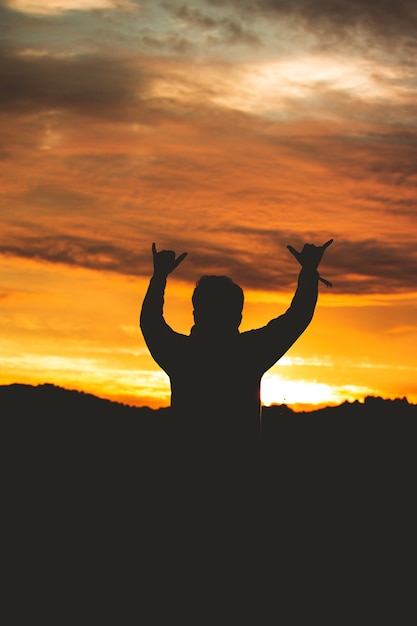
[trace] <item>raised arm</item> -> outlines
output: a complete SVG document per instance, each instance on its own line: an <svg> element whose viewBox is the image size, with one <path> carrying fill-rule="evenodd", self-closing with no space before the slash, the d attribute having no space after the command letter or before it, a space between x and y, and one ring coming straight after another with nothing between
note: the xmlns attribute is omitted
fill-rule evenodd
<svg viewBox="0 0 417 626"><path fill-rule="evenodd" d="M147 345L152 355L159 364L160 362L160 354L163 349L163 345L169 335L174 332L166 322L163 315L164 295L168 275L175 270L187 255L187 253L183 253L176 258L175 252L170 250L164 250L157 252L155 243L152 243L152 249L154 270L144 299L142 305L140 317L140 326Z"/></svg>
<svg viewBox="0 0 417 626"><path fill-rule="evenodd" d="M291 314L297 319L300 327L294 329L301 334L309 324L313 316L318 296L318 280L324 282L327 286L331 286L330 282L320 277L317 269L326 249L333 241L332 238L322 246L316 246L312 244L305 244L300 253L291 246L286 246L300 264L302 266L299 275L297 288L290 307L287 312Z"/></svg>
<svg viewBox="0 0 417 626"><path fill-rule="evenodd" d="M256 339L259 343L260 353L264 371L270 367L281 358L305 330L313 318L318 295L318 282L320 278L317 268L326 249L334 240L330 240L321 247L306 243L300 253L291 246L286 246L302 266L299 274L297 287L290 306L284 314L270 321L264 328L257 331Z"/></svg>

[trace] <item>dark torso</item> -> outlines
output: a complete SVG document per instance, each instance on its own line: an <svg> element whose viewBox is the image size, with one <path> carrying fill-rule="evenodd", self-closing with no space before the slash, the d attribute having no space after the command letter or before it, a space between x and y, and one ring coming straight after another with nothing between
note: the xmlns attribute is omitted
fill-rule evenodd
<svg viewBox="0 0 417 626"><path fill-rule="evenodd" d="M262 372L258 371L247 336L238 334L230 338L184 337L177 353L175 367L169 372L172 395L171 404L176 422L182 430L184 437L203 447L218 451L223 448L236 453L243 452L257 443L259 437L260 419L260 396L259 391Z"/></svg>

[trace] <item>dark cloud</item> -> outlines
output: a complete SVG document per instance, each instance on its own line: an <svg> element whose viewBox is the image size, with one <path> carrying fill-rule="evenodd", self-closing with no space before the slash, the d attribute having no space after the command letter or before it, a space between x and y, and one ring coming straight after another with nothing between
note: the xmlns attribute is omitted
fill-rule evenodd
<svg viewBox="0 0 417 626"><path fill-rule="evenodd" d="M50 236L23 236L13 243L0 246L0 254L16 256L23 258L62 264L104 271L109 271L129 275L140 275L144 264L144 255L134 253L127 249L118 246L108 241L104 241L68 235Z"/></svg>
<svg viewBox="0 0 417 626"><path fill-rule="evenodd" d="M245 235L247 247L239 250L220 244L195 241L191 247L190 242L177 237L171 247L179 253L187 250L190 254L181 267L181 278L194 282L201 274L224 274L230 276L245 288L257 289L272 292L294 289L299 267L286 247L290 242L297 249L301 250L305 242L319 244L325 242L327 235L323 236L323 232L304 231L301 240L299 232L280 231L263 228L259 229L242 227L230 228L230 238L237 233ZM335 294L363 295L367 294L402 293L415 289L417 258L417 244L412 240L401 242L396 241L386 243L369 239L356 241L338 238L327 250L320 269L322 275L333 283ZM224 241L227 237L227 231L223 230L221 235Z"/></svg>
<svg viewBox="0 0 417 626"><path fill-rule="evenodd" d="M58 109L80 113L92 116L104 116L112 118L117 114L136 114L140 101L135 95L146 90L146 71L141 70L126 59L119 59L109 56L88 55L72 57L35 56L19 56L4 49L0 54L0 108L5 111L29 111Z"/></svg>
<svg viewBox="0 0 417 626"><path fill-rule="evenodd" d="M299 267L285 247L291 241L295 248L301 249L303 244L298 233L245 229L247 248L238 250L220 243L210 243L177 237L173 243L167 238L157 249L175 249L178 255L185 250L188 255L177 276L194 284L202 274L216 274L229 275L245 288L258 289L275 292L294 288ZM342 240L338 239L327 251L322 263L322 273L326 279L333 281L336 294L363 294L405 292L415 288L417 257L417 244L413 241L385 243L367 239L360 241ZM150 248L130 242L123 246L109 240L64 235L60 236L23 236L9 244L0 246L0 254L96 270L103 272L113 272L128 276L149 277L152 271L152 261ZM323 233L303 233L303 241L320 243L323 238ZM262 241L262 250L251 252L251 244ZM223 232L223 240L228 234ZM162 232L159 240L164 240Z"/></svg>
<svg viewBox="0 0 417 626"><path fill-rule="evenodd" d="M256 45L260 43L259 36L253 31L247 28L237 19L230 18L223 15L220 17L209 15L190 5L184 4L178 7L166 4L165 8L177 18L187 25L204 30L208 33L216 32L216 36L210 35L208 41L229 44L235 44Z"/></svg>
<svg viewBox="0 0 417 626"><path fill-rule="evenodd" d="M194 49L194 45L190 40L176 32L165 33L161 34L151 29L143 29L140 33L140 43L142 48L152 53L160 54L162 50L168 51L178 55L185 55L191 53Z"/></svg>
<svg viewBox="0 0 417 626"><path fill-rule="evenodd" d="M130 246L123 247L110 241L70 235L26 236L22 235L11 243L0 245L0 254L15 256L22 258L62 264L101 271L108 271L133 276L150 276L152 269L152 259L150 245L145 249L141 246L135 246L135 252ZM181 278L194 282L203 274L230 274L244 281L247 286L259 287L259 281L262 277L249 260L245 261L235 252L219 245L195 241L190 246L190 240L177 236L173 246L166 237L164 246L158 246L158 250L165 248L175 248L178 254L183 251L189 251L189 258L181 267ZM165 239L162 232L160 239Z"/></svg>
<svg viewBox="0 0 417 626"><path fill-rule="evenodd" d="M207 29L217 28L222 25L221 19L215 18L189 5L184 4L178 7L168 4L164 4L164 7L176 17L185 23L190 25L197 26Z"/></svg>
<svg viewBox="0 0 417 626"><path fill-rule="evenodd" d="M332 275L338 292L354 294L391 293L411 291L415 290L417 259L417 243L411 238L407 241L382 242L369 239L358 241L339 240L332 246L329 264L329 271Z"/></svg>
<svg viewBox="0 0 417 626"><path fill-rule="evenodd" d="M287 19L293 19L318 35L323 34L332 37L351 36L359 36L364 33L368 33L378 37L382 40L391 40L395 46L407 39L415 40L417 32L417 5L414 0L400 0L396 3L389 0L206 0L206 4L217 7L232 6L241 14L252 15L261 15L268 18Z"/></svg>

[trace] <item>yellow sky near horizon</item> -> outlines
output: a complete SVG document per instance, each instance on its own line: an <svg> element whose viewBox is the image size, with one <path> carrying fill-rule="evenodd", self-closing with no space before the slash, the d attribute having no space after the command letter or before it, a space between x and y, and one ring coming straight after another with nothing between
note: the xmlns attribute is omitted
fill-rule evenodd
<svg viewBox="0 0 417 626"><path fill-rule="evenodd" d="M119 275L110 273L105 276L95 270L69 269L32 261L28 263L9 259L5 266L6 273L10 278L10 290L6 282L7 297L3 298L3 330L0 341L2 370L0 384L39 384L50 382L67 388L83 390L103 397L133 405L157 407L169 405L169 380L152 360L143 341L138 324L140 305L147 286L147 279L129 277L121 280ZM410 297L367 296L362 299L349 296L343 301L321 285L315 318L305 333L283 358L263 377L262 398L264 404L285 403L302 409L360 399L372 394L390 398L407 396L410 402L417 403L414 354L407 347L410 330L404 323L410 306L416 306L417 293ZM242 331L262 325L288 307L292 293L263 293L248 290L245 294L244 318L241 327ZM166 295L166 318L180 332L188 333L192 323L191 295L193 286L170 278ZM25 291L12 291L20 273L24 275L27 286ZM396 366L388 363L391 350L402 355L401 364ZM386 320L384 310L391 307L393 298L396 303L396 316ZM376 319L379 325L380 341L373 344ZM364 309L368 320L364 325ZM23 347L17 352L16 345Z"/></svg>
<svg viewBox="0 0 417 626"><path fill-rule="evenodd" d="M401 0L402 12L370 0L338 3L338 12L315 0L313 16L309 2L296 0L289 6L269 0L215 3L211 0L166 3L119 0L60 1L10 0L0 3L0 19L5 28L0 47L0 78L4 87L0 100L0 237L1 279L0 384L48 382L141 406L166 406L169 402L169 382L149 356L138 326L139 310L152 269L151 244L190 254L169 281L166 298L166 318L176 330L187 333L192 325L191 295L196 280L204 273L228 274L243 287L246 296L242 330L259 327L286 310L295 290L298 266L285 247L335 240L324 257L321 274L335 284L332 290L321 284L315 319L300 339L263 380L262 401L312 407L377 395L387 398L404 397L417 404L417 240L416 236L417 166L417 66L415 54L417 7Z"/></svg>

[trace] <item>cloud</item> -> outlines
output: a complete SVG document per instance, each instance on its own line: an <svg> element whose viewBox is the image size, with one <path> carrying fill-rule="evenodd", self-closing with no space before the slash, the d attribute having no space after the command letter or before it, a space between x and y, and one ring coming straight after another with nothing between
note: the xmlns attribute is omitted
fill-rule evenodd
<svg viewBox="0 0 417 626"><path fill-rule="evenodd" d="M16 256L16 257L90 269L107 272L114 272L129 276L150 276L152 269L152 262L150 244L136 245L134 251L129 241L124 247L107 239L100 240L89 237L62 235L21 235L14 237L14 241L0 246L0 254ZM181 235L175 238L176 250L189 249L192 263L184 263L181 267L181 278L195 282L199 276L205 273L231 273L244 277L247 282L255 284L257 273L253 270L249 260L245 261L233 251L215 244L211 245L205 241L195 241L190 249L190 239L182 240Z"/></svg>
<svg viewBox="0 0 417 626"><path fill-rule="evenodd" d="M286 145L306 156L328 164L333 168L344 163L354 172L358 171L353 155L370 149L372 145L384 145L385 150L404 162L401 167L408 168L407 181L412 173L415 148L415 89L398 88L375 79L378 68L373 65L359 68L354 65L335 63L332 69L338 80L320 78L320 64L315 66L316 78L312 72L313 58L304 66L299 59L293 62L234 67L226 63L207 65L192 61L184 62L159 58L99 55L94 54L59 58L49 55L18 55L4 51L0 61L0 110L5 114L30 114L33 126L40 125L40 132L44 133L45 117L35 122L35 114L47 114L49 122L56 128L56 133L42 139L46 148L59 136L59 132L68 128L74 135L79 124L93 124L98 121L119 125L120 139L125 132L124 142L128 141L127 129L129 124L152 127L157 132L161 124L170 124L170 133L175 125L188 137L193 133L196 141L215 127L225 126L219 133L203 138L211 145L223 143L222 134L230 137L232 133L239 144L243 144L238 134L257 144ZM373 166L376 177L378 168L395 167L395 162L385 161L381 151ZM65 115L75 115L78 119L66 119ZM344 145L349 149L343 153L338 149ZM322 60L322 67L329 72L326 62ZM16 134L20 125L14 124Z"/></svg>
<svg viewBox="0 0 417 626"><path fill-rule="evenodd" d="M63 18L58 27L64 44L51 37L51 25L44 24L43 46L32 36L25 45L22 37L11 38L0 59L0 80L3 87L0 96L2 110L22 111L43 109L72 111L85 115L128 119L141 117L152 108L174 113L182 107L188 107L187 114L193 114L193 109L201 105L215 109L227 108L259 117L287 120L299 116L317 119L352 116L355 120L388 118L382 104L386 104L391 117L395 109L401 112L396 119L404 119L403 112L412 115L415 98L415 71L413 67L393 59L371 60L365 58L341 57L332 50L331 55L300 50L294 55L275 54L274 59L247 62L224 55L221 62L218 56L208 63L212 48L206 45L201 56L192 55L193 47L202 35L179 28L158 29L153 22L146 22L135 31L127 31L132 48L124 48L118 33L103 22L97 38L97 22L87 20L83 23ZM249 36L238 19L207 16L199 9L184 4L171 6L170 12L179 20L205 30L204 37L224 37L231 42L240 40L249 50L252 43L261 42L262 32ZM171 58L162 54L167 47L189 57ZM33 32L34 25L26 17L25 29L26 35ZM18 22L11 20L7 31L17 30ZM153 56L141 55L144 46ZM103 31L113 47L107 46ZM261 47L268 49L269 44L262 41ZM129 26L123 22L123 30ZM375 107L372 111L366 105Z"/></svg>
<svg viewBox="0 0 417 626"><path fill-rule="evenodd" d="M256 32L242 25L237 16L229 17L222 15L218 18L216 14L207 14L198 9L187 4L183 4L179 6L171 4L164 4L164 6L176 19L180 23L185 26L202 30L206 32L206 41L210 43L237 44L254 45L258 45L262 42Z"/></svg>
<svg viewBox="0 0 417 626"><path fill-rule="evenodd" d="M332 247L329 263L329 270L333 276L338 291L355 294L388 293L415 291L415 280L417 261L417 243L412 239L405 241L378 241L370 239L356 241L338 240Z"/></svg>
<svg viewBox="0 0 417 626"><path fill-rule="evenodd" d="M227 231L218 234L217 241L210 237L192 239L188 233L186 237L179 235L175 237L174 245L161 233L160 240L168 243L157 244L157 249L174 248L177 254L187 250L188 255L177 274L177 278L194 284L202 274L229 275L245 288L267 291L292 290L299 267L286 249L287 242L294 242L296 248L302 248L299 233L252 228L244 231L247 247L243 249L231 241ZM336 294L368 294L405 292L415 290L415 269L417 261L417 245L413 242L389 244L368 239L360 241L338 240L329 248L322 263L324 276L334 282ZM14 241L0 246L0 254L16 256L21 258L90 269L102 272L112 272L127 276L150 277L152 270L150 243L139 237L136 242L126 241L124 245L110 239L64 235L25 235L15 236ZM305 237L305 241L321 242L321 234L315 233ZM260 242L262 246L256 247L256 241Z"/></svg>
<svg viewBox="0 0 417 626"><path fill-rule="evenodd" d="M190 250L190 258L181 269L183 278L194 283L199 273L227 273L247 286L269 290L273 284L291 289L296 272L285 252L285 244L300 241L300 232L317 244L333 235L338 243L331 252L324 274L344 293L415 289L412 277L415 250L410 242L415 218L417 148L414 68L389 57L377 62L352 56L299 53L249 62L223 55L208 61L215 47L205 49L201 57L191 55L195 41L208 41L209 37L244 43L249 51L262 30L256 20L256 14L268 15L271 29L279 22L273 16L296 15L310 21L337 22L334 5L346 12L347 3L322 3L258 1L236 4L173 3L165 6L163 28L151 19L138 26L139 47L120 50L115 35L110 44L87 54L77 42L93 39L94 28L107 33L104 21L77 16L37 17L8 12L16 28L19 19L33 40L18 37L4 49L0 63L0 100L5 140L2 165L5 235L9 239L2 252L29 258L131 275L150 270L148 249L154 237L165 246ZM20 225L35 222L34 214L40 222L17 236L11 225L15 217ZM60 47L61 33L50 36L57 23L67 28L65 49ZM174 58L167 55L162 42L191 56ZM37 22L45 29L41 44L33 45ZM371 6L364 10L354 1L350 10L362 19ZM139 53L145 37L155 56ZM69 43L78 19L82 27L73 46ZM335 273L330 259L338 259ZM277 250L276 240L282 241L282 250ZM357 253L357 241L365 246Z"/></svg>
<svg viewBox="0 0 417 626"><path fill-rule="evenodd" d="M54 236L49 235L45 236L22 236L13 243L0 246L0 254L12 255L17 257L92 269L103 271L110 271L128 275L137 275L144 261L143 256L135 254L127 249L122 248L107 240L103 241L91 238L66 235Z"/></svg>
<svg viewBox="0 0 417 626"><path fill-rule="evenodd" d="M159 33L159 32L149 28L143 28L139 35L138 40L143 48L151 53L161 54L162 50L170 52L179 55L183 55L192 54L194 50L194 45L192 41L180 33L176 32Z"/></svg>
<svg viewBox="0 0 417 626"><path fill-rule="evenodd" d="M360 45L360 36L368 34L378 38L382 41L390 41L396 46L409 40L415 40L417 31L417 6L414 0L400 0L396 2L382 2L380 0L309 0L206 0L207 4L213 7L227 6L249 17L263 16L272 19L284 19L292 20L319 36L325 36L333 41L344 37Z"/></svg>
<svg viewBox="0 0 417 626"><path fill-rule="evenodd" d="M12 10L35 15L56 15L73 10L84 11L88 11L98 9L108 9L126 11L138 10L139 6L136 2L129 0L5 0L4 4L8 8Z"/></svg>
<svg viewBox="0 0 417 626"><path fill-rule="evenodd" d="M99 115L112 117L123 110L126 115L139 101L138 96L146 81L145 74L128 61L110 56L86 55L64 58L58 58L48 55L32 55L19 56L3 51L0 61L0 81L2 85L0 104L1 109L8 111L65 110L93 116Z"/></svg>

